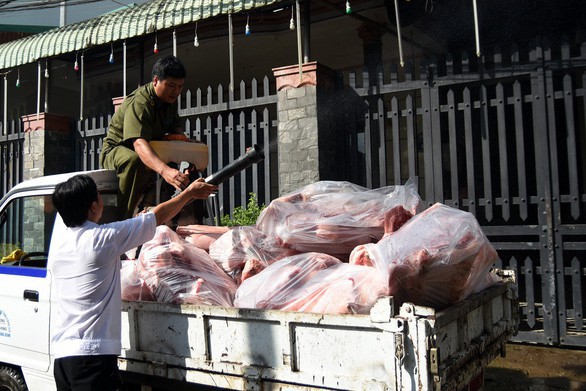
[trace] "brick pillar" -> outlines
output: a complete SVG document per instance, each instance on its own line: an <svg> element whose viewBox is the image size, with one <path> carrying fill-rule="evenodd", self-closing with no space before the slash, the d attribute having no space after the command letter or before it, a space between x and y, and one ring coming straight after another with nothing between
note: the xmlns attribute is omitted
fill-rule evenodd
<svg viewBox="0 0 586 391"><path fill-rule="evenodd" d="M340 124L341 114L339 110L340 106L336 101L336 94L341 89L337 72L315 62L302 64L303 73L300 79L298 65L282 67L273 69L278 93L278 159L279 193L284 194L320 180L339 180L341 176L341 151L343 147L342 136L336 133L341 129Z"/></svg>
<svg viewBox="0 0 586 391"><path fill-rule="evenodd" d="M65 116L49 113L40 113L27 115L22 117L24 127L25 135L23 155L24 155L24 170L23 177L25 180L48 175L69 172L73 170L73 155L71 139L71 118Z"/></svg>
<svg viewBox="0 0 586 391"><path fill-rule="evenodd" d="M124 96L122 96L118 97L112 98L112 100L114 108L114 112L118 111L117 110L123 102L125 98Z"/></svg>
<svg viewBox="0 0 586 391"><path fill-rule="evenodd" d="M48 175L73 171L73 155L71 139L71 118L64 116L49 113L29 114L22 117L25 135L23 151L24 165L23 179L30 179ZM42 198L38 197L26 198L24 206L27 210L27 218L24 222L23 247L27 252L42 251L47 248L50 238L45 235L54 221L53 207L49 195Z"/></svg>

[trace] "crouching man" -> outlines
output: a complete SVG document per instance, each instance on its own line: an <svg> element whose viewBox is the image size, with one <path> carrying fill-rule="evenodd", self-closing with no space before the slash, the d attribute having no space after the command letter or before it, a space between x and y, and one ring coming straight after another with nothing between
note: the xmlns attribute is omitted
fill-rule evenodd
<svg viewBox="0 0 586 391"><path fill-rule="evenodd" d="M103 213L103 203L94 180L86 175L77 175L57 185L52 198L61 219L57 218L50 246L48 266L52 276L57 302L51 339L51 349L55 356L54 374L58 390L115 390L120 386L117 358L121 351L121 306L120 255L154 238L156 226L171 220L190 200L204 199L217 190L217 186L207 184L201 179L192 183L177 196L157 206L150 211L127 220L101 225L97 224Z"/></svg>

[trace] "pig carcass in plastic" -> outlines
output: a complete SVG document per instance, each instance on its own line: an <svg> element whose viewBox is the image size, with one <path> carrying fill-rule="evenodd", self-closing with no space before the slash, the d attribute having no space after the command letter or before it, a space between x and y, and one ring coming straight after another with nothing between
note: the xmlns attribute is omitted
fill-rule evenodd
<svg viewBox="0 0 586 391"><path fill-rule="evenodd" d="M347 261L350 253L357 245L376 242L385 234L397 229L415 214L420 201L415 182L411 179L405 186L389 186L376 189L368 189L345 181L321 181L304 187L298 191L283 196L272 201L261 213L255 226L269 236L274 236L282 246L304 252L323 252Z"/></svg>
<svg viewBox="0 0 586 391"><path fill-rule="evenodd" d="M210 257L229 275L239 284L246 279L258 273L263 269L274 262L287 256L298 253L296 251L279 246L273 237L268 237L262 232L258 230L253 226L239 226L231 229L215 241L210 247Z"/></svg>
<svg viewBox="0 0 586 391"><path fill-rule="evenodd" d="M121 260L121 269L120 273L121 279L121 294L122 300L135 301L155 301L155 298L143 279L139 275L137 268L137 259L133 259L129 260Z"/></svg>
<svg viewBox="0 0 586 391"><path fill-rule="evenodd" d="M233 298L237 287L235 283L210 257L208 253L190 244L166 226L158 226L154 238L143 245L139 257L139 275L150 289L157 301L178 304L183 304L187 303L228 306L232 306Z"/></svg>
<svg viewBox="0 0 586 391"><path fill-rule="evenodd" d="M247 308L276 309L291 311L338 314L353 313L366 314L379 297L386 296L388 291L387 281L379 271L370 267L346 264L329 255L320 253L304 253L285 258L274 263L258 274L244 281L237 290L234 303L236 307Z"/></svg>
<svg viewBox="0 0 586 391"><path fill-rule="evenodd" d="M350 256L350 264L372 266L387 276L389 284L389 294L395 297L397 303L410 302L439 309L462 300L471 294L486 288L497 280L489 271L497 258L497 253L482 231L475 217L470 213L438 203L416 215L397 231L386 236L377 243L357 246Z"/></svg>
<svg viewBox="0 0 586 391"><path fill-rule="evenodd" d="M220 237L230 229L229 227L219 226L211 226L195 224L190 225L178 226L175 231L180 236L190 243L199 248L208 252L211 245Z"/></svg>

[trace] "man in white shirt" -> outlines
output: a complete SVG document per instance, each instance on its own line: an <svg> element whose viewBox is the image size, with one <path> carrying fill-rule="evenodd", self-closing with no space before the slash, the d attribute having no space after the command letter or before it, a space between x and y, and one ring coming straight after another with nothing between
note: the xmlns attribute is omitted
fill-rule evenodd
<svg viewBox="0 0 586 391"><path fill-rule="evenodd" d="M194 182L176 197L155 207L152 211L123 221L100 225L97 224L103 213L103 203L94 180L86 175L77 175L57 185L53 197L53 202L62 220L56 223L56 228L52 236L47 265L53 277L57 301L57 313L52 330L52 350L55 356L54 374L58 390L116 390L120 384L117 360L121 350L121 310L120 255L152 239L157 225L163 224L172 218L192 199L204 199L217 190L217 186L207 184L201 179Z"/></svg>

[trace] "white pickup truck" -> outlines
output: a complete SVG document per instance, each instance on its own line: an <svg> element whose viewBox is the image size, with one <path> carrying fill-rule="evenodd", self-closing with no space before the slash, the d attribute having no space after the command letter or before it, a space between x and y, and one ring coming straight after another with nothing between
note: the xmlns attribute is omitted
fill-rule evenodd
<svg viewBox="0 0 586 391"><path fill-rule="evenodd" d="M482 371L498 354L504 354L506 341L518 330L518 299L514 273L500 270L503 281L457 304L440 311L407 303L396 309L392 297L380 299L368 315L328 315L267 310L255 310L197 305L174 305L150 302L123 302L122 350L119 365L127 382L140 384L143 388L180 389L201 389L202 385L227 389L256 390L306 390L310 389L361 390L463 390L482 388ZM52 305L51 276L45 266L55 213L50 197L56 184L76 173L38 178L21 183L9 191L0 202L0 249L5 257L0 267L0 390L55 390L50 345L51 309ZM105 207L103 219L108 219L115 207L117 179L112 171L100 170L88 172L95 180L103 196ZM19 249L27 254L16 261L5 255Z"/></svg>

